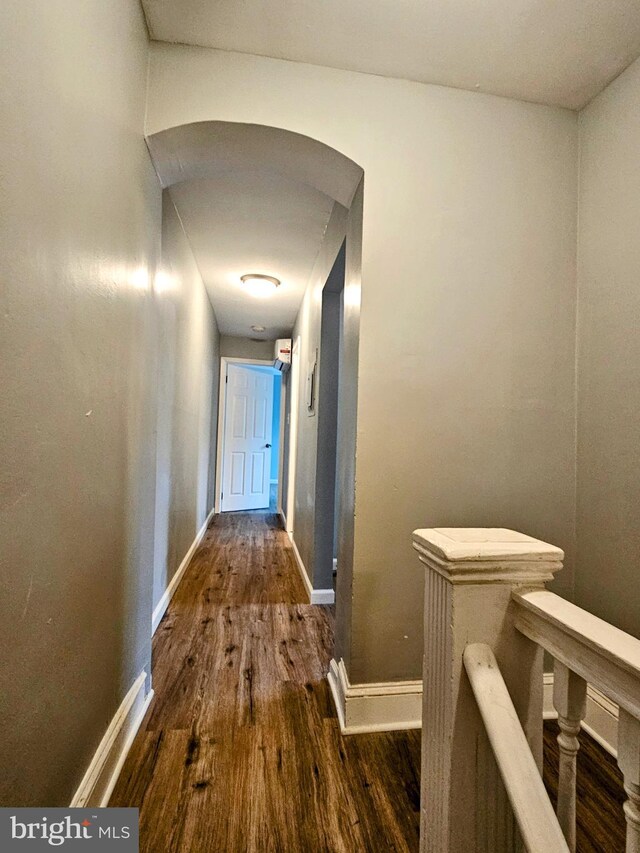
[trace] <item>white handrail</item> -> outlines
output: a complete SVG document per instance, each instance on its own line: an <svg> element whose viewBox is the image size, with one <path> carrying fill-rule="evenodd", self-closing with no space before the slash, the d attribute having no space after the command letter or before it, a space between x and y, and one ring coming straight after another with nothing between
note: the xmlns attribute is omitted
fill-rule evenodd
<svg viewBox="0 0 640 853"><path fill-rule="evenodd" d="M567 837L573 846L575 842L575 789L576 753L578 748L577 733L584 714L587 681L620 706L618 733L618 763L623 774L625 791L628 798L624 805L627 828L627 853L640 853L640 641L545 589L525 592L512 591L512 601L515 605L514 626L523 635L550 653L556 659L556 668L563 676L559 691L554 683L554 703L558 712L561 731L558 740L561 756L559 790L559 811Z"/></svg>
<svg viewBox="0 0 640 853"><path fill-rule="evenodd" d="M491 648L484 643L466 645L463 656L464 663L496 760L524 844L529 853L568 853L569 849L547 794L521 724Z"/></svg>
<svg viewBox="0 0 640 853"><path fill-rule="evenodd" d="M551 592L544 590L512 593L512 599L516 603L515 626L517 630L546 650L556 659L590 683L636 718L640 718L640 641Z"/></svg>

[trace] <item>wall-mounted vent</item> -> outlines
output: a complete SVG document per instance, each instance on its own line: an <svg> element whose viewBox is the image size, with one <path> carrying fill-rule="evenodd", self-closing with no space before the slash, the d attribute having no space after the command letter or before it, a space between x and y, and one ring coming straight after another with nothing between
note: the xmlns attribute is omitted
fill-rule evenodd
<svg viewBox="0 0 640 853"><path fill-rule="evenodd" d="M289 370L291 365L291 357L292 343L291 339L280 339L275 341L274 367L280 371L285 372Z"/></svg>

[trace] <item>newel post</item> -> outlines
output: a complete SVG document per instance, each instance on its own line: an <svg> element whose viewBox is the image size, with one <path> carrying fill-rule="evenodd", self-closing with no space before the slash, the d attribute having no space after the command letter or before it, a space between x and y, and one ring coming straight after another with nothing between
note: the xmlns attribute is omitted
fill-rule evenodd
<svg viewBox="0 0 640 853"><path fill-rule="evenodd" d="M511 810L497 770L471 688L463 668L463 651L468 643L487 643L494 653L538 766L542 767L542 650L514 629L511 594L514 589L542 588L562 566L563 551L553 546L511 530L489 529L438 528L414 531L412 543L426 569L425 596L421 801L421 853L458 853L463 850L508 853L519 848Z"/></svg>

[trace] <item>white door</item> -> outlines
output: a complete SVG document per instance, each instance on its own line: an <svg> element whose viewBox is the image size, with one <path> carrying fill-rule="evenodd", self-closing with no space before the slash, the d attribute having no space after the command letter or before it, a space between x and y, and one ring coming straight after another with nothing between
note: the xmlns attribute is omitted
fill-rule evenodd
<svg viewBox="0 0 640 853"><path fill-rule="evenodd" d="M227 370L224 436L221 512L268 508L270 500L271 435L273 400L273 374L229 363Z"/></svg>

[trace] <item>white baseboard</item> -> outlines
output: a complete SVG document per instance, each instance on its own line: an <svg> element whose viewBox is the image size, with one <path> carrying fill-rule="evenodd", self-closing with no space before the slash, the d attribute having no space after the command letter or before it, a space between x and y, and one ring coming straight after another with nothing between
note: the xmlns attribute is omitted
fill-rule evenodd
<svg viewBox="0 0 640 853"><path fill-rule="evenodd" d="M289 536L298 569L309 598L311 604L316 605L332 605L335 601L335 594L333 589L314 589L310 581L305 567L295 542L291 536Z"/></svg>
<svg viewBox="0 0 640 853"><path fill-rule="evenodd" d="M393 682L374 684L351 685L343 660L332 660L327 676L337 713L342 733L348 734L421 728L422 698L422 681ZM618 706L592 686L588 684L586 717L581 727L613 756L617 758ZM553 705L553 673L544 673L543 719L557 719L557 714Z"/></svg>
<svg viewBox="0 0 640 853"><path fill-rule="evenodd" d="M176 572L171 579L163 595L153 611L152 620L152 637L155 632L163 616L166 611L173 596L197 548L202 540L215 513L215 510L211 510Z"/></svg>
<svg viewBox="0 0 640 853"><path fill-rule="evenodd" d="M337 713L342 733L348 734L421 728L422 700L422 681L412 681L354 685L350 684L344 661L332 660L327 676ZM613 756L617 758L618 706L592 686L588 684L586 717L581 727ZM553 705L553 673L544 673L543 719L554 719L558 716Z"/></svg>
<svg viewBox="0 0 640 853"><path fill-rule="evenodd" d="M590 735L608 752L617 759L618 706L593 686L588 683L587 688L587 699L586 716L581 727ZM544 719L556 719L558 715L553 704L553 688L554 678L553 673L544 673L544 708L543 713Z"/></svg>
<svg viewBox="0 0 640 853"><path fill-rule="evenodd" d="M153 689L145 696L144 692L147 675L143 670L126 695L108 727L70 804L71 808L90 807L106 807L123 766L128 753L153 696Z"/></svg>
<svg viewBox="0 0 640 853"><path fill-rule="evenodd" d="M422 719L422 680L354 685L350 684L344 661L331 660L328 679L335 705L342 734L351 734L414 729L421 728Z"/></svg>

